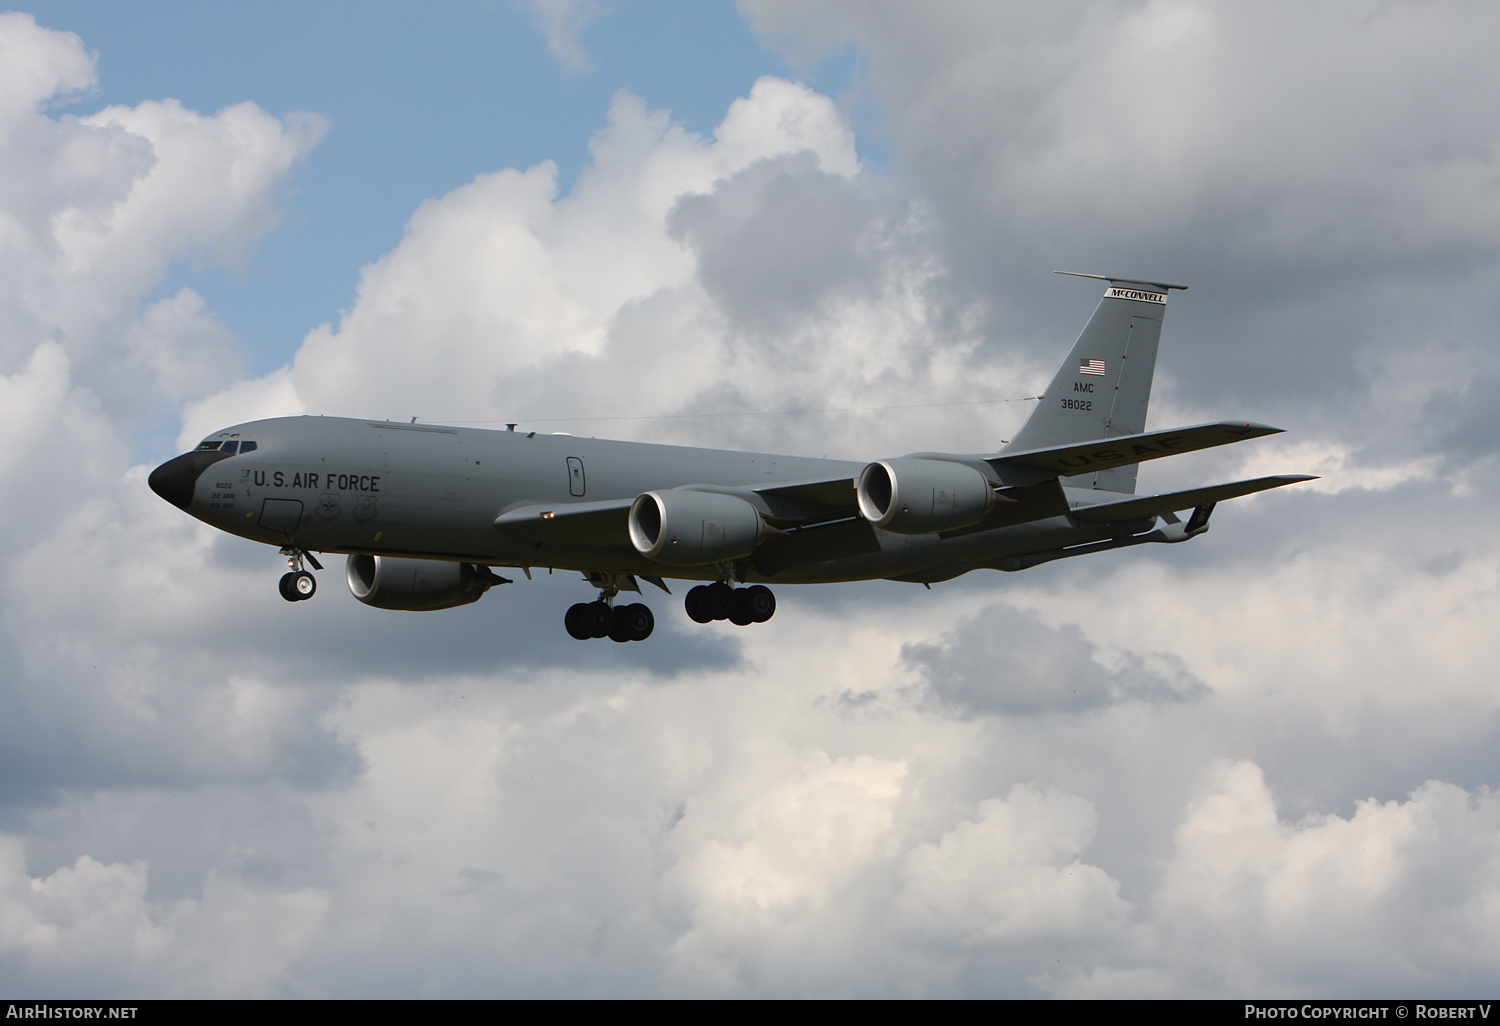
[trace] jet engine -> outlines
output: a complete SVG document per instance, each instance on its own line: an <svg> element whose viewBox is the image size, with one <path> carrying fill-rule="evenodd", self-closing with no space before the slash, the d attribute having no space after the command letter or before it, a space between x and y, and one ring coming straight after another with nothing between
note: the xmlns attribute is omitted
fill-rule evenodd
<svg viewBox="0 0 1500 1026"><path fill-rule="evenodd" d="M743 499L732 495L683 489L670 489L641 494L632 505L628 519L629 535L633 546L640 554L664 564L687 566L735 560L748 556L764 537L766 527L758 509Z"/></svg>
<svg viewBox="0 0 1500 1026"><path fill-rule="evenodd" d="M979 522L995 503L994 488L981 472L970 466L950 461L905 457L869 464L862 472L857 483L857 503L861 514L876 526L901 534L927 534L967 527Z"/></svg>
<svg viewBox="0 0 1500 1026"><path fill-rule="evenodd" d="M346 565L346 580L353 596L363 603L383 609L417 611L445 609L476 602L492 585L504 582L486 566L461 563L367 555L350 555Z"/></svg>

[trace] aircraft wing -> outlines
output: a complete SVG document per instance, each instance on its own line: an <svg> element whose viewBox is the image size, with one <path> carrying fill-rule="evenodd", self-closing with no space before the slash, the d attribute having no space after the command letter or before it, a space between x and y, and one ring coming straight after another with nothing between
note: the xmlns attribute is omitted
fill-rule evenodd
<svg viewBox="0 0 1500 1026"><path fill-rule="evenodd" d="M627 515L636 497L604 500L525 505L502 512L492 523L497 529L523 541L599 547L630 546ZM739 494L761 509L764 517L776 528L804 528L846 520L858 515L853 477L844 476L745 488ZM831 545L824 560L871 549L860 531L846 527L816 535L802 535L796 544L778 544L775 562L782 567L806 562L813 553L810 541L816 536L819 545ZM732 494L739 490L723 489Z"/></svg>
<svg viewBox="0 0 1500 1026"><path fill-rule="evenodd" d="M1012 486L997 490L998 503L977 523L966 527L940 533L939 538L946 539L1064 515L1070 512L1066 495L1057 477L1049 477L1038 484L1026 486Z"/></svg>
<svg viewBox="0 0 1500 1026"><path fill-rule="evenodd" d="M1187 509L1205 506L1224 500L1318 478L1306 475L1278 475L1157 495L1132 498L1073 509L1069 515L1078 520L1096 523L1109 523L1141 519Z"/></svg>
<svg viewBox="0 0 1500 1026"><path fill-rule="evenodd" d="M496 528L514 537L530 542L557 542L567 544L605 547L629 545L627 518L635 497L628 498L584 502L525 505L502 512L493 522Z"/></svg>
<svg viewBox="0 0 1500 1026"><path fill-rule="evenodd" d="M773 576L785 570L831 560L878 552L882 549L873 528L865 519L855 517L790 531L771 536L753 554L752 561L758 571L768 576Z"/></svg>
<svg viewBox="0 0 1500 1026"><path fill-rule="evenodd" d="M1004 476L1007 467L1069 476L1102 471L1180 453L1188 452L1281 432L1279 428L1253 422L1225 421L1163 431L1155 431L1058 446L1003 453L985 460Z"/></svg>
<svg viewBox="0 0 1500 1026"><path fill-rule="evenodd" d="M804 526L856 516L858 512L855 477L846 476L780 484L771 484L750 488L763 501L775 526L784 526L777 521L788 521L796 525Z"/></svg>

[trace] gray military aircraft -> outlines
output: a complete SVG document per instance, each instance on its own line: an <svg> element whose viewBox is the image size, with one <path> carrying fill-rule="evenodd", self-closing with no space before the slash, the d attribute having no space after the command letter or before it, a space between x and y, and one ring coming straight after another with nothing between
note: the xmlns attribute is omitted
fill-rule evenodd
<svg viewBox="0 0 1500 1026"><path fill-rule="evenodd" d="M1271 476L1149 496L1134 495L1140 462L1280 432L1261 423L1228 421L1146 432L1145 423L1167 295L1183 285L1081 274L1109 284L1103 298L1041 400L1015 438L992 456L923 452L863 463L540 434L312 416L269 419L229 427L152 471L149 486L161 497L215 528L280 548L290 567L279 587L289 602L313 596L318 552L347 554L346 584L361 603L392 610L436 610L471 603L505 579L491 567L580 570L598 591L598 600L570 607L564 623L572 637L642 640L653 631L654 615L644 603L616 604L618 594L672 578L704 582L685 593L686 612L698 623L727 619L740 626L769 620L777 604L767 585L883 579L932 584L981 568L1016 571L1054 560L1147 543L1181 543L1205 533L1216 502L1310 479L1303 475Z"/></svg>

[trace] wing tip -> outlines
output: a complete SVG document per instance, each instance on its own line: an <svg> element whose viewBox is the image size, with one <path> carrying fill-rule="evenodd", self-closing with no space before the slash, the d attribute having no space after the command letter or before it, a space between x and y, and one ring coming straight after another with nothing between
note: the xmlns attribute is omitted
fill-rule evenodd
<svg viewBox="0 0 1500 1026"><path fill-rule="evenodd" d="M1259 422L1236 420L1225 420L1223 421L1215 422L1215 426L1221 427L1241 432L1249 433L1259 436L1285 432L1287 430Z"/></svg>

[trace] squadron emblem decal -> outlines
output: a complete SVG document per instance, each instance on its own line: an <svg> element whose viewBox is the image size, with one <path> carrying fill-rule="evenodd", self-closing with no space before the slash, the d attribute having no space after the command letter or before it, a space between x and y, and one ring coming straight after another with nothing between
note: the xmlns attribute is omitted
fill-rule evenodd
<svg viewBox="0 0 1500 1026"><path fill-rule="evenodd" d="M330 521L338 517L341 503L340 494L329 492L320 495L316 512L319 518L325 521Z"/></svg>

